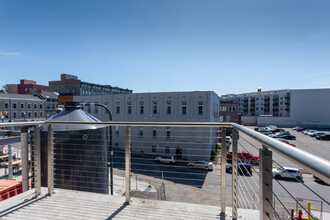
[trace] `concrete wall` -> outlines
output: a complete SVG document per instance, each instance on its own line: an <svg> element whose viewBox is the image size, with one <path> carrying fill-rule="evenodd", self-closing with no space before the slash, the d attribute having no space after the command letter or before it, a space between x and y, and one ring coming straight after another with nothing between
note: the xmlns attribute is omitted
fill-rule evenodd
<svg viewBox="0 0 330 220"><path fill-rule="evenodd" d="M330 89L308 89L304 90L291 90L291 119L296 125L300 125L308 127L330 128Z"/></svg>
<svg viewBox="0 0 330 220"><path fill-rule="evenodd" d="M242 116L242 124L246 126L253 126L257 125L257 116Z"/></svg>

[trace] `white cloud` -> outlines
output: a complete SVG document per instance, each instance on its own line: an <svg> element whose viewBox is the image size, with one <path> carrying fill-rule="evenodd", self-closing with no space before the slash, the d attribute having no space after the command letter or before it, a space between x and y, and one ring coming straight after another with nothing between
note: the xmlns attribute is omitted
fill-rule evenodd
<svg viewBox="0 0 330 220"><path fill-rule="evenodd" d="M330 75L330 71L326 72L322 72L309 74L311 75L308 76L325 76Z"/></svg>
<svg viewBox="0 0 330 220"><path fill-rule="evenodd" d="M330 35L330 31L324 31L311 35L304 39L296 43L295 46L301 46L306 44L312 41L316 41L318 40L325 39Z"/></svg>
<svg viewBox="0 0 330 220"><path fill-rule="evenodd" d="M6 52L0 51L0 55L5 56L17 56L22 54L18 52Z"/></svg>

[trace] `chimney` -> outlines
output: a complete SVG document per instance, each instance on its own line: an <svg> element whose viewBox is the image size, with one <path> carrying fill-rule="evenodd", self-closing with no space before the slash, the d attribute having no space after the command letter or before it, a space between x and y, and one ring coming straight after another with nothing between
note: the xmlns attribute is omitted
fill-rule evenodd
<svg viewBox="0 0 330 220"><path fill-rule="evenodd" d="M258 87L257 91L260 92L262 91L262 88L260 87Z"/></svg>

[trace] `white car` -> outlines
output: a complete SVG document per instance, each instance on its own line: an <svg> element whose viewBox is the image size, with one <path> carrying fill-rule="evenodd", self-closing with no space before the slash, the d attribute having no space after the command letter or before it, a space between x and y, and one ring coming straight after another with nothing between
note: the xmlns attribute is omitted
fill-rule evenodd
<svg viewBox="0 0 330 220"><path fill-rule="evenodd" d="M302 173L297 168L283 167L284 168L280 167L282 168L274 169L272 170L272 174L274 178L278 179L285 178L289 178L301 180L303 179Z"/></svg>
<svg viewBox="0 0 330 220"><path fill-rule="evenodd" d="M186 165L191 168L196 168L209 170L213 170L213 163L208 161L201 160L197 161L190 162Z"/></svg>
<svg viewBox="0 0 330 220"><path fill-rule="evenodd" d="M170 155L166 155L164 156L160 156L155 158L155 161L163 163L175 164L176 162L175 158L173 158L175 157Z"/></svg>

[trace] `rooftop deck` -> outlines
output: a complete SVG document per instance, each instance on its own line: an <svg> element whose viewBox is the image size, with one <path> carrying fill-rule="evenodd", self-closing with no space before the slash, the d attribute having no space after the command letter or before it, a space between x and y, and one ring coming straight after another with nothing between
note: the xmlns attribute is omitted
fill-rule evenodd
<svg viewBox="0 0 330 220"><path fill-rule="evenodd" d="M231 219L229 216L225 218L220 218L219 211L219 207L184 203L141 199L137 198L132 198L130 205L125 205L125 196L112 196L100 194L67 190L59 189L55 189L55 193L51 196L44 196L37 199L30 199L24 202L22 199L24 195L17 196L14 202L9 200L5 201L1 205L0 219L4 220L11 219L46 219L50 220L65 219L197 219L203 220L222 219ZM259 210L239 210L239 213L246 212L242 219L259 219ZM232 213L229 207L226 213Z"/></svg>

